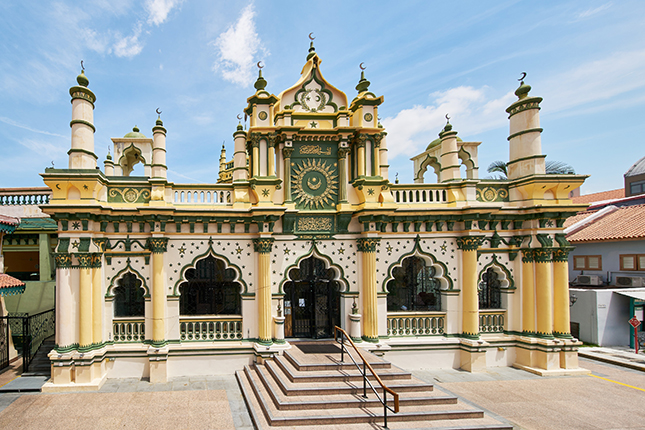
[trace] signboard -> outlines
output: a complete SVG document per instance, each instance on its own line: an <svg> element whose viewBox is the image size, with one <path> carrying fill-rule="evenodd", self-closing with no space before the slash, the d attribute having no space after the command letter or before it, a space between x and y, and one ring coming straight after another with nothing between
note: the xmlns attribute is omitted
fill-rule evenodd
<svg viewBox="0 0 645 430"><path fill-rule="evenodd" d="M630 325L632 325L633 328L638 328L641 324L641 322L636 318L638 317L634 316L628 321Z"/></svg>

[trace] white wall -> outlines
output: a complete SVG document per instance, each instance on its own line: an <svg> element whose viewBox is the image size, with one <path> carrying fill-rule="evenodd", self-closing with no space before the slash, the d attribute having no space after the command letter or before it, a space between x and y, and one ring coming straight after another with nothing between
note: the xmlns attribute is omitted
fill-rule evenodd
<svg viewBox="0 0 645 430"><path fill-rule="evenodd" d="M629 298L616 293L614 289L600 290L570 289L571 294L576 294L577 301L571 308L571 322L580 323L580 340L602 346L629 346L630 327L627 322L630 318L629 311Z"/></svg>

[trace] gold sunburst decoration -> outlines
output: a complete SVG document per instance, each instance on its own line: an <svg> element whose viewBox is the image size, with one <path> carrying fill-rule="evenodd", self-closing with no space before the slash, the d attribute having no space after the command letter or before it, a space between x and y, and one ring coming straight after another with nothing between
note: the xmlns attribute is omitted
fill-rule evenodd
<svg viewBox="0 0 645 430"><path fill-rule="evenodd" d="M333 165L321 159L307 159L295 166L292 173L293 194L295 202L311 209L322 208L334 201L334 196L337 195L338 180L338 176L334 171Z"/></svg>

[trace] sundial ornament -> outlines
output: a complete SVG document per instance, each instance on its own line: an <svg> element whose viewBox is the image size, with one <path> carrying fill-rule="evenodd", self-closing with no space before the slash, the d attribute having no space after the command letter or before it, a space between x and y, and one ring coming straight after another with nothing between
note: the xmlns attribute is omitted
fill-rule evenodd
<svg viewBox="0 0 645 430"><path fill-rule="evenodd" d="M329 205L334 203L338 190L338 176L332 161L319 158L308 158L295 165L292 171L292 179L293 195L295 202L301 205L306 209L321 209ZM303 149L307 146L320 149L319 145L305 145Z"/></svg>

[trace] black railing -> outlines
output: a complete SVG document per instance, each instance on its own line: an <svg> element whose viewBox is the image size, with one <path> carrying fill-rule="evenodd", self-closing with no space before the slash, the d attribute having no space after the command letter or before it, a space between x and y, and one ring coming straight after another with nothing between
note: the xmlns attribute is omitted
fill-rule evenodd
<svg viewBox="0 0 645 430"><path fill-rule="evenodd" d="M342 328L335 326L334 340L341 344L341 363L343 363L346 352L363 377L363 398L367 398L367 386L369 386L384 407L384 424L383 428L388 429L387 422L388 410L394 413L399 413L399 394L386 386L358 349L348 334ZM347 339L354 350L362 360L362 368L355 360L347 348L344 340ZM379 384L383 391L383 396L381 397L376 389L372 384L367 375L368 369ZM393 396L394 408L388 405L387 392ZM340 332L340 342L337 338Z"/></svg>
<svg viewBox="0 0 645 430"><path fill-rule="evenodd" d="M0 336L0 369L9 366L9 331L13 340L14 346L19 353L22 354L23 362L23 373L28 371L29 366L32 360L45 339L55 334L55 310L51 309L30 316L23 313L10 314L7 316L0 317L0 328L2 332Z"/></svg>

